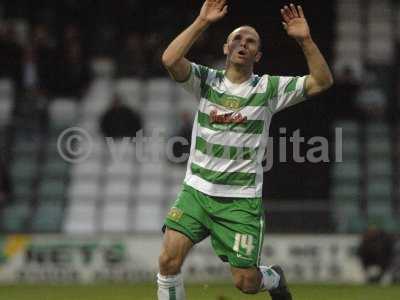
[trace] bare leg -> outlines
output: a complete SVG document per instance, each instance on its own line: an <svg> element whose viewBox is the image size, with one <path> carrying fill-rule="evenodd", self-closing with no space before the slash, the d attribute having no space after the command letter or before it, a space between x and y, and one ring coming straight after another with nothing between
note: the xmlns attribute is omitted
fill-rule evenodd
<svg viewBox="0 0 400 300"><path fill-rule="evenodd" d="M259 269L255 267L249 268L237 268L231 266L231 271L233 278L234 283L237 288L244 293L249 294L255 294L259 292L261 284L262 277L261 273Z"/></svg>
<svg viewBox="0 0 400 300"><path fill-rule="evenodd" d="M159 257L159 273L157 277L158 287L158 300L166 300L171 299L173 295L175 300L184 300L185 296L182 278L180 272L184 261L189 251L193 245L192 241L187 237L181 233L167 228L165 234L160 256Z"/></svg>

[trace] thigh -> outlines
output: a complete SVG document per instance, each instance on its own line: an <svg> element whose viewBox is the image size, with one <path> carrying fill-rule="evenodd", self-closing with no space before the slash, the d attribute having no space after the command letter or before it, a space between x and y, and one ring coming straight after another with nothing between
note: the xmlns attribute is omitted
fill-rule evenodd
<svg viewBox="0 0 400 300"><path fill-rule="evenodd" d="M211 232L211 241L215 252L222 260L228 262L232 267L241 268L249 268L256 267L260 264L261 251L264 234L264 219L261 200L253 199L250 200L245 199L232 203L232 206L228 206L224 213L219 213L214 215ZM257 201L259 202L252 202L252 200Z"/></svg>
<svg viewBox="0 0 400 300"><path fill-rule="evenodd" d="M167 228L165 232L162 247L161 253L166 255L171 258L179 259L182 263L187 254L193 246L193 242L189 238L183 234L174 230Z"/></svg>

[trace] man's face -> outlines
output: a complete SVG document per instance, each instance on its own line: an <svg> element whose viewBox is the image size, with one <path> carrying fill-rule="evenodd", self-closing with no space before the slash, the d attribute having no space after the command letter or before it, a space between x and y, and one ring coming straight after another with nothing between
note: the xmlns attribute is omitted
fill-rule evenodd
<svg viewBox="0 0 400 300"><path fill-rule="evenodd" d="M260 60L262 54L259 50L260 46L260 38L258 34L254 28L248 26L244 26L236 29L228 36L227 42L224 46L224 53L231 62L235 64L242 65L251 65Z"/></svg>

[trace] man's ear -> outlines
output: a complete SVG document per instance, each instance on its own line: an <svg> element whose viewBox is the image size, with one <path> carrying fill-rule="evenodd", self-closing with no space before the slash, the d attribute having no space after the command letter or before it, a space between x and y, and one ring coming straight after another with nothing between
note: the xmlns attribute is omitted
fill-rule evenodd
<svg viewBox="0 0 400 300"><path fill-rule="evenodd" d="M258 51L255 57L255 62L259 62L262 56L262 52Z"/></svg>
<svg viewBox="0 0 400 300"><path fill-rule="evenodd" d="M228 55L228 45L226 42L223 46L223 51L224 55Z"/></svg>

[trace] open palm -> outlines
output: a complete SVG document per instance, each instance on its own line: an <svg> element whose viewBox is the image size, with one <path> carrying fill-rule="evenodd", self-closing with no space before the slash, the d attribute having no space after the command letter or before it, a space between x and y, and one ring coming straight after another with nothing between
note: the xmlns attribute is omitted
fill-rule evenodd
<svg viewBox="0 0 400 300"><path fill-rule="evenodd" d="M227 12L227 5L225 5L226 1L227 0L206 0L203 5L200 12L200 17L208 22L213 23L217 21L225 16Z"/></svg>
<svg viewBox="0 0 400 300"><path fill-rule="evenodd" d="M305 19L303 11L301 6L297 6L297 10L293 4L290 4L290 7L286 6L282 9L281 8L281 13L284 21L282 22L285 29L288 35L298 41L301 41L305 39L310 37L310 30L306 19Z"/></svg>

